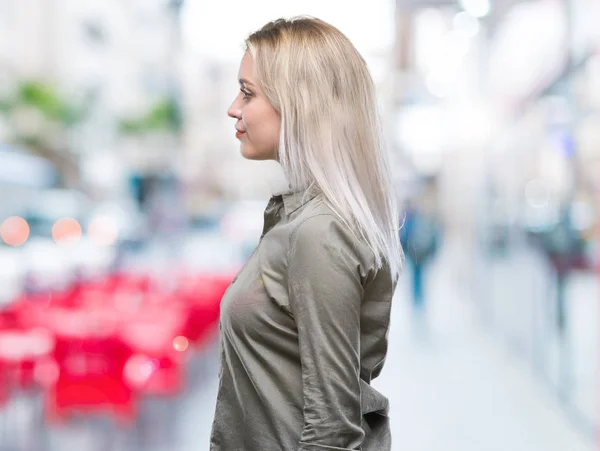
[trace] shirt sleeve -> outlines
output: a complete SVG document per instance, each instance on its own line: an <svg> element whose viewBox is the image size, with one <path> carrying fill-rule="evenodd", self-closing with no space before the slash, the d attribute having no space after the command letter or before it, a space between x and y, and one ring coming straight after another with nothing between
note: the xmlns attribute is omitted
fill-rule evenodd
<svg viewBox="0 0 600 451"><path fill-rule="evenodd" d="M288 275L290 308L297 325L302 373L304 405L304 424L298 451L359 450L365 436L362 424L360 382L360 311L363 294L359 259L354 251L350 232L332 215L320 215L308 219L292 234L288 259Z"/></svg>

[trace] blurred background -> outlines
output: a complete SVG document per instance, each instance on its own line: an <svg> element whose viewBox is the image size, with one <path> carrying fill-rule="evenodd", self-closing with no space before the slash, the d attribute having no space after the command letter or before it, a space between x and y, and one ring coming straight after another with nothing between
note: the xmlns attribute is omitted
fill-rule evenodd
<svg viewBox="0 0 600 451"><path fill-rule="evenodd" d="M390 397L395 451L569 451L598 449L599 268L600 106L600 2L593 0L377 0L363 2L146 0L0 0L0 450L208 450L218 371L216 335L219 297L259 240L264 206L283 178L276 163L244 161L226 109L238 92L237 73L245 36L274 18L304 14L320 17L344 31L364 55L375 79L403 217L401 235L407 264L396 293L386 368L374 385Z"/></svg>

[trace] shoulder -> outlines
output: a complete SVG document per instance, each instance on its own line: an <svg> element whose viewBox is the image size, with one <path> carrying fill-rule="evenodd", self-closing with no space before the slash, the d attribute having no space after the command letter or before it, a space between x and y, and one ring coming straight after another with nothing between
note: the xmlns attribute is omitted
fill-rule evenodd
<svg viewBox="0 0 600 451"><path fill-rule="evenodd" d="M333 238L337 240L342 240L350 244L356 241L350 228L332 211L327 208L321 207L298 217L290 234L290 241L294 244L298 242L306 245L305 241L318 241L325 242Z"/></svg>
<svg viewBox="0 0 600 451"><path fill-rule="evenodd" d="M328 259L341 259L355 266L357 265L361 268L361 272L365 275L373 270L375 265L373 253L360 236L356 233L324 202L320 201L307 207L296 219L290 234L289 253L292 257L296 255L312 256L315 262L323 263Z"/></svg>
<svg viewBox="0 0 600 451"><path fill-rule="evenodd" d="M298 241L303 242L308 240L312 241L316 239L322 241L335 237L349 242L356 241L351 230L338 215L325 201L320 194L306 204L299 214L294 220L290 236L290 240L293 244Z"/></svg>

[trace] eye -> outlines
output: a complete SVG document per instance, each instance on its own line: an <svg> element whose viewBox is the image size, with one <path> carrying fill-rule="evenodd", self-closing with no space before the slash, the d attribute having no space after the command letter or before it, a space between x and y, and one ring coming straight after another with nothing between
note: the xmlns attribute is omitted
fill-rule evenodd
<svg viewBox="0 0 600 451"><path fill-rule="evenodd" d="M248 98L252 97L252 93L242 88L241 87L240 91L243 95L244 99L250 99Z"/></svg>

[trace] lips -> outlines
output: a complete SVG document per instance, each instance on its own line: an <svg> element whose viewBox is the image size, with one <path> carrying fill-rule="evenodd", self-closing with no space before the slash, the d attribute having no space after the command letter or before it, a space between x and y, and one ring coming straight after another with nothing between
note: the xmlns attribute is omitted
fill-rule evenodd
<svg viewBox="0 0 600 451"><path fill-rule="evenodd" d="M238 138L245 134L247 132L237 129L236 127L236 135L235 133L236 138Z"/></svg>

